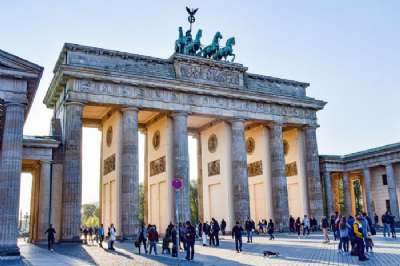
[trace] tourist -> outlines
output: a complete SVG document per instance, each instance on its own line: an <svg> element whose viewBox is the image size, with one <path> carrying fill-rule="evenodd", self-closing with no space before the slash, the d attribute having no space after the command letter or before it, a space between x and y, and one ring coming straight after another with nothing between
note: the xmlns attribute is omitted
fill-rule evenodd
<svg viewBox="0 0 400 266"><path fill-rule="evenodd" d="M143 244L145 252L146 255L147 253L147 244L146 246L147 238L147 230L143 223L140 230L137 242L137 246L139 254L140 256L141 252L141 245Z"/></svg>
<svg viewBox="0 0 400 266"><path fill-rule="evenodd" d="M297 217L296 221L295 222L295 229L298 235L298 238L300 238L301 224L300 217Z"/></svg>
<svg viewBox="0 0 400 266"><path fill-rule="evenodd" d="M292 215L290 215L289 222L289 226L290 232L294 233L295 231L295 220Z"/></svg>
<svg viewBox="0 0 400 266"><path fill-rule="evenodd" d="M339 224L339 233L340 241L338 247L339 252L344 251L344 252L348 252L349 250L349 230L351 230L351 228L349 224L347 222L345 217L342 217L341 221Z"/></svg>
<svg viewBox="0 0 400 266"><path fill-rule="evenodd" d="M252 229L253 231L252 223L249 217L247 217L247 219L245 223L245 228L247 235L247 243L252 243Z"/></svg>
<svg viewBox="0 0 400 266"><path fill-rule="evenodd" d="M205 234L205 238L203 238L203 245L205 244L204 241L207 241L207 235L209 239L209 245L211 245L211 227L208 223L208 222L207 220L203 226L203 229Z"/></svg>
<svg viewBox="0 0 400 266"><path fill-rule="evenodd" d="M259 219L258 228L258 234L260 234L264 233L264 223L260 220Z"/></svg>
<svg viewBox="0 0 400 266"><path fill-rule="evenodd" d="M310 220L307 215L304 215L303 224L303 235L304 237L307 230L307 236L309 236L310 232Z"/></svg>
<svg viewBox="0 0 400 266"><path fill-rule="evenodd" d="M336 212L335 218L334 231L334 237L336 241L339 237L340 239L339 234L339 224L341 220L342 216L340 215Z"/></svg>
<svg viewBox="0 0 400 266"><path fill-rule="evenodd" d="M349 231L349 238L351 246L351 253L353 256L356 255L355 244L355 237L353 228L355 220L354 220L353 216L350 215L347 220L347 222L349 225L351 229Z"/></svg>
<svg viewBox="0 0 400 266"><path fill-rule="evenodd" d="M170 225L172 225L171 229L171 233L172 249L171 256L173 257L177 257L178 251L177 240L178 240L177 236L177 232L176 227L172 224ZM204 231L203 232L204 234Z"/></svg>
<svg viewBox="0 0 400 266"><path fill-rule="evenodd" d="M198 237L202 239L203 228L203 224L200 220L197 226L198 236Z"/></svg>
<svg viewBox="0 0 400 266"><path fill-rule="evenodd" d="M379 222L379 218L377 214L375 212L374 217L374 225L377 226L378 226Z"/></svg>
<svg viewBox="0 0 400 266"><path fill-rule="evenodd" d="M88 238L92 245L93 243L93 229L94 228L90 227L88 229L88 235L89 237Z"/></svg>
<svg viewBox="0 0 400 266"><path fill-rule="evenodd" d="M98 229L98 237L99 245L102 249L103 248L102 243L104 240L104 228L102 223Z"/></svg>
<svg viewBox="0 0 400 266"><path fill-rule="evenodd" d="M387 233L388 237L390 237L390 215L391 217L390 211L386 211L386 213L382 215L382 219L383 227L383 232L385 238Z"/></svg>
<svg viewBox="0 0 400 266"><path fill-rule="evenodd" d="M390 227L392 238L396 239L394 238L396 238L395 223L395 216L394 216L390 214L389 217L389 221Z"/></svg>
<svg viewBox="0 0 400 266"><path fill-rule="evenodd" d="M186 252L187 250L186 259L189 260L193 260L194 256L195 234L196 236L195 228L191 225L190 221L187 221L186 224L186 232L185 236L186 242Z"/></svg>
<svg viewBox="0 0 400 266"><path fill-rule="evenodd" d="M365 247L367 253L369 250L368 239L368 232L370 231L368 221L366 218L366 213L360 213L360 221L362 225L362 231L364 243L364 247Z"/></svg>
<svg viewBox="0 0 400 266"><path fill-rule="evenodd" d="M183 245L183 249L186 250L185 239L185 229L182 224L183 223L179 223L179 229L178 227L179 233L179 249L182 250L181 246L181 242Z"/></svg>
<svg viewBox="0 0 400 266"><path fill-rule="evenodd" d="M49 224L49 228L45 231L45 234L47 234L48 246L48 250L53 251L53 247L55 239L55 236L56 232L52 225L53 224Z"/></svg>
<svg viewBox="0 0 400 266"><path fill-rule="evenodd" d="M335 223L336 219L335 215L331 215L330 220L330 228L334 235L334 240L336 240L336 225Z"/></svg>
<svg viewBox="0 0 400 266"><path fill-rule="evenodd" d="M328 218L325 216L323 216L321 220L321 225L323 233L324 239L324 243L329 243L330 241L328 234L329 224Z"/></svg>
<svg viewBox="0 0 400 266"><path fill-rule="evenodd" d="M84 240L84 244L88 244L88 238L87 240L88 234L88 230L86 226L85 226L83 230Z"/></svg>
<svg viewBox="0 0 400 266"><path fill-rule="evenodd" d="M208 230L208 226L207 222L205 223L203 223L202 226L202 234L201 232L202 245L205 246L207 245L207 232L209 229Z"/></svg>
<svg viewBox="0 0 400 266"><path fill-rule="evenodd" d="M274 234L273 236L274 230L274 224L272 220L273 219L270 219L268 225L268 230L267 228L268 232L269 236L270 236L270 240L273 240L274 238Z"/></svg>
<svg viewBox="0 0 400 266"><path fill-rule="evenodd" d="M154 254L157 255L157 243L159 239L159 236L155 226L151 226L149 231L148 232L148 239L150 243L149 254L150 255L151 255L151 251L154 250Z"/></svg>
<svg viewBox="0 0 400 266"><path fill-rule="evenodd" d="M236 221L236 225L232 228L232 237L235 241L236 250L238 253L242 251L242 235L243 229L239 222L240 221Z"/></svg>
<svg viewBox="0 0 400 266"><path fill-rule="evenodd" d="M368 260L364 253L364 240L362 224L361 220L362 218L360 214L359 213L356 217L356 219L353 226L353 230L355 238L356 249L359 260L362 261Z"/></svg>
<svg viewBox="0 0 400 266"><path fill-rule="evenodd" d="M311 229L312 232L316 232L318 229L318 223L315 217L313 215L310 219L310 223Z"/></svg>
<svg viewBox="0 0 400 266"><path fill-rule="evenodd" d="M216 219L212 218L212 230L213 238L215 241L215 246L219 247L219 235L220 227L218 221Z"/></svg>
<svg viewBox="0 0 400 266"><path fill-rule="evenodd" d="M226 232L225 229L226 231L226 225L227 227L226 221L223 219L222 218L221 225L221 231L223 236L225 236Z"/></svg>
<svg viewBox="0 0 400 266"><path fill-rule="evenodd" d="M116 230L114 226L114 224L111 224L108 230L108 238L109 236L108 249L111 250L115 250L114 245L114 243L116 239Z"/></svg>

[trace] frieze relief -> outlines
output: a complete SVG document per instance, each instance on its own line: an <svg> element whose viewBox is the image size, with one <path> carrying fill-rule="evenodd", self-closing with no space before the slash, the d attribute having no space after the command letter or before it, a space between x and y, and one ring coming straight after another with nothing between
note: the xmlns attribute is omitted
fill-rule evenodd
<svg viewBox="0 0 400 266"><path fill-rule="evenodd" d="M195 82L205 82L218 83L225 86L233 86L235 87L242 86L241 82L240 82L243 78L241 73L234 71L230 71L224 70L217 68L200 65L182 64L177 64L176 68L178 68L177 74L177 78L179 78Z"/></svg>
<svg viewBox="0 0 400 266"><path fill-rule="evenodd" d="M285 165L285 169L286 177L295 176L298 174L297 170L297 166L296 162L293 162L289 163Z"/></svg>
<svg viewBox="0 0 400 266"><path fill-rule="evenodd" d="M159 158L150 162L150 176L154 176L164 172L166 171L166 160L165 156L163 156Z"/></svg>
<svg viewBox="0 0 400 266"><path fill-rule="evenodd" d="M106 175L110 173L115 170L115 154L112 154L112 155L105 159L103 163L103 175Z"/></svg>
<svg viewBox="0 0 400 266"><path fill-rule="evenodd" d="M126 85L99 82L88 80L75 80L74 91L94 94L97 95L108 95L118 97L124 97L134 99L147 100L151 101L158 100L168 103L190 105L194 106L224 109L234 111L242 111L256 113L264 113L270 115L278 115L303 119L316 120L316 114L315 110L269 103L250 101L234 98L225 98L208 95L199 95L176 91L171 91L166 89L148 88L144 89Z"/></svg>
<svg viewBox="0 0 400 266"><path fill-rule="evenodd" d="M262 161L260 160L255 162L249 163L247 167L248 177L251 177L261 175L263 174L262 163Z"/></svg>
<svg viewBox="0 0 400 266"><path fill-rule="evenodd" d="M208 163L208 176L210 176L219 175L220 173L220 160L214 160L216 161L212 161Z"/></svg>

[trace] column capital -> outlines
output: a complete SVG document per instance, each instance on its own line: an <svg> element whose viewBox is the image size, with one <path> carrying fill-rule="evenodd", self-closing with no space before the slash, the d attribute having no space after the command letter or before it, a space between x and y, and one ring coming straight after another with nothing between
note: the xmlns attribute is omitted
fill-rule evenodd
<svg viewBox="0 0 400 266"><path fill-rule="evenodd" d="M284 124L282 121L269 121L265 123L265 125L266 127L271 129L271 128L275 127L279 127L283 128Z"/></svg>
<svg viewBox="0 0 400 266"><path fill-rule="evenodd" d="M240 117L236 117L238 118L231 118L227 120L231 123L240 122L244 123L246 120L247 119Z"/></svg>
<svg viewBox="0 0 400 266"><path fill-rule="evenodd" d="M53 160L40 160L40 165L47 164L52 164L53 162Z"/></svg>
<svg viewBox="0 0 400 266"><path fill-rule="evenodd" d="M170 115L172 117L176 117L183 116L187 117L189 114L188 112L182 111L178 111L174 112L171 112Z"/></svg>
<svg viewBox="0 0 400 266"><path fill-rule="evenodd" d="M313 129L315 130L321 126L318 124L306 124L301 127L304 129Z"/></svg>
<svg viewBox="0 0 400 266"><path fill-rule="evenodd" d="M73 101L68 101L64 102L64 104L65 106L70 105L75 105L83 107L85 104L85 103Z"/></svg>
<svg viewBox="0 0 400 266"><path fill-rule="evenodd" d="M120 110L122 111L120 112L134 111L138 112L139 110L140 109L135 106L122 106Z"/></svg>

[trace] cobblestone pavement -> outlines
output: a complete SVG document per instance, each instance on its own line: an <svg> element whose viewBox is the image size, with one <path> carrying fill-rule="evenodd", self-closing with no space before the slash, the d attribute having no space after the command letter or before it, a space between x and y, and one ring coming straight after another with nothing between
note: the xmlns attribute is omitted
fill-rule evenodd
<svg viewBox="0 0 400 266"><path fill-rule="evenodd" d="M138 256L136 248L134 252L132 242L116 243L116 252L110 252L95 246L69 244L55 245L56 252L50 252L44 247L25 244L20 245L23 258L21 262L0 262L0 265L38 265L42 266L81 265L102 265L106 266L119 265L386 265L400 265L400 240L384 239L381 235L374 238L375 245L374 252L370 253L368 262L359 263L357 258L337 251L337 241L333 241L329 244L322 244L322 236L316 235L298 239L297 236L283 234L277 236L276 240L270 240L266 237L254 237L252 244L243 243L243 253L237 253L234 249L234 242L228 237L222 240L219 248L204 247L198 244L196 248L195 261L189 262L183 260L184 253L180 253L180 260L164 255L146 255ZM262 254L263 250L268 250L281 253L279 257L271 258L264 258ZM158 251L162 250L159 245Z"/></svg>

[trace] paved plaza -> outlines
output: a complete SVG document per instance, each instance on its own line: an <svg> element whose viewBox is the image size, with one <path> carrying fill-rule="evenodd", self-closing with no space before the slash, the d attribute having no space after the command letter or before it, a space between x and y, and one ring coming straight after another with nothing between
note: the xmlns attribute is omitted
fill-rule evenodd
<svg viewBox="0 0 400 266"><path fill-rule="evenodd" d="M122 265L386 265L400 265L400 240L385 239L381 236L375 237L375 245L374 252L369 255L371 261L359 263L357 258L337 252L337 241L333 241L329 244L322 244L322 235L313 235L307 238L298 238L292 235L283 234L278 236L276 240L271 241L266 237L254 237L253 245L244 243L243 253L238 254L234 249L234 242L228 237L221 241L221 248L213 248L196 245L195 262L188 262L182 259L184 253L180 253L181 261L166 255L145 255L139 256L133 246L131 242L116 243L116 252L110 252L95 246L68 244L56 245L56 252L48 252L46 248L20 242L21 252L23 258L22 262L0 262L0 265L62 266L67 265ZM264 258L262 254L263 249L278 252L281 256L273 258ZM158 252L162 250L159 246Z"/></svg>

